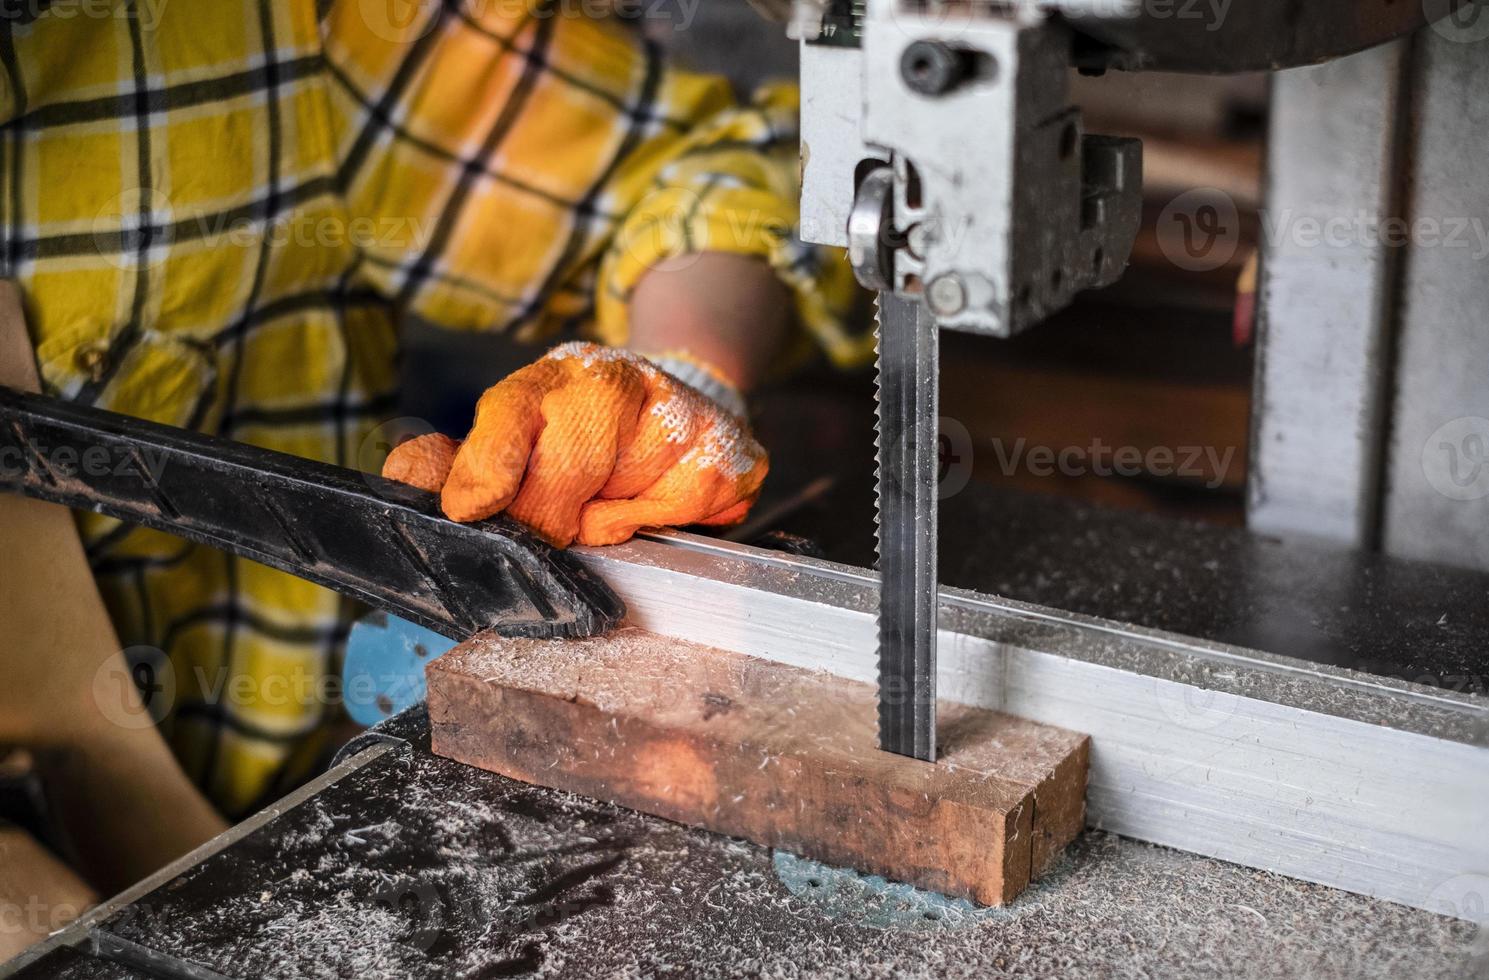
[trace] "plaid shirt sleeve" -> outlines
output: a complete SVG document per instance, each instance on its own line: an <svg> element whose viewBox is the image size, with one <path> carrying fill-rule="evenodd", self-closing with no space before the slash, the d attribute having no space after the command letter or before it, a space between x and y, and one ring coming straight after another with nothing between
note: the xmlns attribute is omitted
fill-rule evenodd
<svg viewBox="0 0 1489 980"><path fill-rule="evenodd" d="M662 258L709 249L758 256L769 262L792 289L801 323L835 361L846 364L865 360L871 338L848 336L840 326L853 297L850 271L839 252L806 246L794 237L798 137L796 91L787 85L765 89L750 106L737 107L724 79L669 68L655 45L619 21L574 15L567 5L547 0L513 0L505 4L426 4L404 25L369 16L369 4L344 2L332 9L324 27L327 62L336 83L333 101L342 186L352 213L385 230L364 248L365 274L376 289L428 320L457 328L503 329L541 338L575 325L610 343L625 342L629 295L645 270Z"/></svg>
<svg viewBox="0 0 1489 980"><path fill-rule="evenodd" d="M19 284L44 386L54 396L316 459L352 465L369 429L393 407L396 336L384 299L350 284L356 254L335 182L319 23L309 0L216 0L208 5L123 0L67 9L32 3L0 13L0 275ZM186 771L232 816L251 811L308 771L335 711L324 680L334 676L350 609L336 594L266 566L92 513L78 514L81 536L124 652L156 717Z"/></svg>
<svg viewBox="0 0 1489 980"><path fill-rule="evenodd" d="M752 106L736 107L721 81L667 69L656 51L624 26L569 16L529 2L339 0L323 12L310 0L117 1L56 11L38 3L0 12L0 275L20 285L44 387L55 396L319 460L376 470L379 424L396 412L397 307L456 328L503 329L538 338L573 324L616 342L626 335L625 297L654 258L706 247L764 256L795 288L802 321L836 359L851 360L861 349L835 325L847 295L844 262L792 240L795 140L791 91L770 89ZM332 592L260 564L88 512L78 521L98 583L130 662L162 681L151 706L187 771L228 814L242 814L277 796L309 768L336 713L333 684L353 608Z"/></svg>

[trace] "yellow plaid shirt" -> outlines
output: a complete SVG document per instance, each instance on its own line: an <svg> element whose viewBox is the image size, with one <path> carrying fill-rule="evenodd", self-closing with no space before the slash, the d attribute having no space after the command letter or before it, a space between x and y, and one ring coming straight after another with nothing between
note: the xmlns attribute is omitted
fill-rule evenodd
<svg viewBox="0 0 1489 980"><path fill-rule="evenodd" d="M627 298L642 273L659 258L705 248L764 256L794 290L800 321L834 360L860 360L866 341L841 332L848 277L842 261L794 240L797 144L794 90L774 87L741 108L721 79L673 70L631 24L572 15L569 5L543 0L337 0L228 0L83 4L58 0L0 11L1 276L20 283L46 389L65 398L342 465L355 465L364 438L394 408L399 312L454 328L510 331L535 340L574 330L616 343L627 336ZM331 687L352 610L334 594L282 573L159 533L83 514L83 537L123 643L169 664L167 733L188 771L229 814L242 813L282 790L313 752L336 698Z"/></svg>

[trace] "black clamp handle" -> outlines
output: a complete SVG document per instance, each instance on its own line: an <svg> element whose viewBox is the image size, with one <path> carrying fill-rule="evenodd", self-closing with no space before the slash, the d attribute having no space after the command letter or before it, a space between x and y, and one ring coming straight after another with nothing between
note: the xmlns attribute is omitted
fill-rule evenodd
<svg viewBox="0 0 1489 980"><path fill-rule="evenodd" d="M465 525L443 517L433 494L377 476L0 386L0 489L152 527L269 565L391 612L457 640L488 630L513 637L568 638L596 635L618 625L626 607L606 584L570 557L546 546L518 523L503 517Z"/></svg>

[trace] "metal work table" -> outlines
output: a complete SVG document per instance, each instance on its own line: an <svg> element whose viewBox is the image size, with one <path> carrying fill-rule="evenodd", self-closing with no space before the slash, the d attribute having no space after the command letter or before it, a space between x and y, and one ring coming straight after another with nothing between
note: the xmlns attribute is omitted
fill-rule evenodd
<svg viewBox="0 0 1489 980"><path fill-rule="evenodd" d="M16 977L166 977L615 975L1172 976L1460 977L1489 969L1488 933L1473 924L1090 829L1051 873L1007 909L982 910L604 804L509 781L429 754L426 721L421 714L392 719L336 769L60 933ZM953 545L948 580L1007 595L1405 679L1469 677L1465 690L1482 696L1485 575L1256 538L1237 530L1205 527L1015 495L968 492L950 504L958 526L977 528L978 552Z"/></svg>
<svg viewBox="0 0 1489 980"><path fill-rule="evenodd" d="M1436 915L1089 830L1047 877L1006 908L984 910L567 794L531 787L430 755L426 719L413 711L388 723L389 739L370 742L320 780L61 933L16 978L424 976L914 976L1463 977L1475 952L1473 926Z"/></svg>
<svg viewBox="0 0 1489 980"><path fill-rule="evenodd" d="M166 977L614 975L1171 976L1461 977L1489 967L1489 931L1426 912L1089 829L1050 875L1005 909L981 910L604 804L518 783L430 755L424 718L399 717L385 724L394 740L373 740L331 772L59 934L16 977ZM1054 500L975 487L946 503L945 582L1000 595L1309 660L1482 695L1488 669L1480 640L1489 628L1489 576ZM836 557L849 533L863 531L852 504L866 483L844 480L828 500L791 516L821 534Z"/></svg>
<svg viewBox="0 0 1489 980"><path fill-rule="evenodd" d="M1257 535L1242 529L1121 511L1026 493L964 493L942 507L950 527L977 529L950 542L943 581L986 593L1265 651L1307 661L1462 692L1489 695L1489 573L1351 550L1325 542Z"/></svg>

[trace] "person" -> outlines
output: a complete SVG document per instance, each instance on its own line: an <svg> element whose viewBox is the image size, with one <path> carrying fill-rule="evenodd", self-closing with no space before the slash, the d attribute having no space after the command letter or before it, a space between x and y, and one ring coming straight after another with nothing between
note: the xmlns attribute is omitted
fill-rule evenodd
<svg viewBox="0 0 1489 980"><path fill-rule="evenodd" d="M509 507L553 542L621 540L637 526L740 519L764 476L764 454L752 448L741 397L770 372L818 349L839 363L862 361L871 341L843 327L853 285L843 256L796 239L796 90L772 84L739 105L723 79L675 69L632 20L577 12L561 0L233 0L190 5L124 0L103 6L23 5L0 14L0 118L3 122L0 276L17 285L42 390L62 398L342 465L353 465L370 433L396 410L399 322L410 316L452 329L502 331L531 343L582 338L612 351L597 367L594 347L562 346L488 392L468 440L415 446L433 461L447 512L462 519ZM230 819L259 807L302 778L324 745L330 712L316 680L332 675L355 608L331 592L261 565L95 514L78 514L77 528L112 628L66 639L83 668L53 672L85 687L108 642L148 654L174 687L161 729L189 779ZM1 585L18 623L68 615L43 555ZM10 524L6 549L56 549L57 528L35 543L36 510ZM205 816L145 862L186 848L219 826ZM696 493L700 458L725 458L729 476ZM0 727L0 746L47 740L20 721ZM692 453L670 452L669 434L682 424ZM56 723L45 710L28 710L33 728ZM526 433L515 444L499 435L510 422ZM420 475L394 458L391 476ZM590 424L624 416L654 423Z"/></svg>

